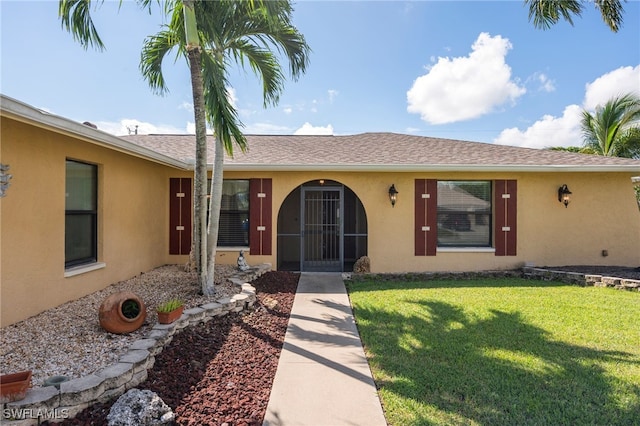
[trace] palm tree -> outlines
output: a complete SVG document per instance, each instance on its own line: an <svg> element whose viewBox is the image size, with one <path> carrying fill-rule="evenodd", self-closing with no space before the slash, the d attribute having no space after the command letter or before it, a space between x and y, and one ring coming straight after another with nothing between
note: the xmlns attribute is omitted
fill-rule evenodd
<svg viewBox="0 0 640 426"><path fill-rule="evenodd" d="M612 98L602 106L598 106L593 114L584 109L581 124L584 141L584 149L603 156L613 156L631 158L640 158L640 97L632 93Z"/></svg>
<svg viewBox="0 0 640 426"><path fill-rule="evenodd" d="M259 6L251 5L248 1L220 0L195 2L196 15L211 18L198 25L202 50L202 74L204 81L204 96L208 121L212 123L215 135L215 151L210 200L206 258L207 272L202 292L213 291L215 257L222 192L224 152L232 156L235 143L244 151L246 147L246 140L240 129L236 110L230 102L227 94L228 81L227 64L234 60L243 65L247 62L253 72L262 80L264 104L276 104L283 89L284 75L275 54L270 48L274 48L288 60L290 75L295 79L305 72L308 61L309 48L304 38L291 23L292 6L288 0L268 1ZM186 50L183 19L179 3L174 10L171 21L160 33L147 38L143 47L140 69L154 90L162 93L167 90L162 73L162 63L167 54L175 48L182 55Z"/></svg>
<svg viewBox="0 0 640 426"><path fill-rule="evenodd" d="M206 229L205 224L206 211L204 202L206 195L206 119L204 102L199 40L193 0L185 0L181 3L177 0L166 0L165 5L167 11L179 4L184 4L184 14L186 49L190 67L196 129L196 164L194 168L194 217L192 252L195 259L196 268L200 273L200 281L204 290L204 284L206 280L206 268L202 268L202 259L206 254ZM71 32L74 37L85 49L91 46L104 51L104 46L94 25L90 14L91 6L91 0L59 0L59 15L63 28ZM140 6L150 9L153 0L137 0Z"/></svg>
<svg viewBox="0 0 640 426"><path fill-rule="evenodd" d="M228 100L227 91L228 82L225 68L227 60L234 59L244 64L245 59L262 80L265 105L276 104L283 87L284 77L276 57L268 48L273 46L289 60L291 76L296 80L306 69L310 50L303 37L291 23L292 6L288 0L269 1L237 0L202 1L188 0L165 0L165 10L172 15L171 23L158 34L147 39L143 51L140 68L152 88L161 93L167 92L161 68L165 55L175 47L187 58L190 67L196 128L196 164L194 170L194 222L192 251L203 294L213 294L215 248L217 239L223 177L222 172L225 150L232 155L235 141L243 151L246 147L246 140L240 131L237 113ZM59 15L63 25L85 49L91 46L103 51L104 47L91 18L91 0L59 0ZM215 154L209 222L207 227L206 192L207 162L206 119L212 123L216 134ZM149 9L154 0L137 0L141 6Z"/></svg>
<svg viewBox="0 0 640 426"><path fill-rule="evenodd" d="M529 6L529 20L533 21L535 28L548 29L554 25L562 18L573 25L572 16L581 16L585 3L591 3L591 1L581 0L524 0L524 3ZM624 9L621 0L592 0L595 7L600 10L603 19L605 23L613 32L617 32L622 25Z"/></svg>

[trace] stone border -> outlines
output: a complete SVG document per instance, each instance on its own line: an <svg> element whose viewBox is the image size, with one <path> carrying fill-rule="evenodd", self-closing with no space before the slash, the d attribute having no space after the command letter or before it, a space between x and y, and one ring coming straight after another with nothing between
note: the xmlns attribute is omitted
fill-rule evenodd
<svg viewBox="0 0 640 426"><path fill-rule="evenodd" d="M55 423L72 418L85 409L96 403L103 403L120 396L130 389L134 388L147 379L147 371L153 367L156 357L173 338L174 335L186 327L207 322L215 317L251 309L257 300L255 287L248 283L271 269L271 265L263 264L243 272L238 272L228 279L234 284L240 286L241 292L232 296L186 310L178 320L170 324L155 324L144 338L135 341L130 345L129 349L117 362L86 376L61 383L59 390L52 386L30 388L25 398L19 401L4 403L0 419L1 425L21 426L36 425L45 420Z"/></svg>
<svg viewBox="0 0 640 426"><path fill-rule="evenodd" d="M343 274L344 280L361 281L369 280L388 281L424 281L442 279L449 279L458 280L480 278L510 277L536 279L547 281L556 281L583 286L610 287L623 290L640 291L640 280L586 274L525 266L521 269L513 270L480 271L468 272L433 272L411 273L389 273L379 274L373 273L355 274Z"/></svg>
<svg viewBox="0 0 640 426"><path fill-rule="evenodd" d="M577 273L573 272L559 271L551 269L530 267L524 267L522 270L523 277L548 281L558 281L582 286L611 287L617 289L633 291L640 291L640 280L606 276Z"/></svg>

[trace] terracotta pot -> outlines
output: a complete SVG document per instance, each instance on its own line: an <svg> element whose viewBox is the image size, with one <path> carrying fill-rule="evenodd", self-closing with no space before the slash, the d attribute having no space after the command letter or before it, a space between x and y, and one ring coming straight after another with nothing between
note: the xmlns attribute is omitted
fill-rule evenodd
<svg viewBox="0 0 640 426"><path fill-rule="evenodd" d="M162 324L169 324L175 321L181 317L183 313L184 307L185 306L180 306L180 307L172 311L168 312L157 312L158 316L158 322Z"/></svg>
<svg viewBox="0 0 640 426"><path fill-rule="evenodd" d="M99 318L100 324L106 331L117 334L129 333L136 330L141 327L146 318L146 308L140 297L131 292L123 291L108 296L102 303L99 310Z"/></svg>
<svg viewBox="0 0 640 426"><path fill-rule="evenodd" d="M17 401L24 399L26 396L27 391L31 384L32 371L28 370L22 372L4 375L0 376L0 402L3 403Z"/></svg>

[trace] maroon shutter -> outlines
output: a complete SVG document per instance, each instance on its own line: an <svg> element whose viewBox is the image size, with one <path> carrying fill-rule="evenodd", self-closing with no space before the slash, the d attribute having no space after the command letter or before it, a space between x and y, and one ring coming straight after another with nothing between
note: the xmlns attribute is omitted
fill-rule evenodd
<svg viewBox="0 0 640 426"><path fill-rule="evenodd" d="M191 196L192 192L191 182L191 178L170 178L170 211L169 224L170 228L169 233L169 254L181 255L182 254L189 254L191 249L191 206L192 200Z"/></svg>
<svg viewBox="0 0 640 426"><path fill-rule="evenodd" d="M495 186L495 256L515 256L517 247L517 180L496 180Z"/></svg>
<svg viewBox="0 0 640 426"><path fill-rule="evenodd" d="M250 254L255 255L272 255L272 179L250 179L250 192L249 217L250 229L249 234Z"/></svg>
<svg viewBox="0 0 640 426"><path fill-rule="evenodd" d="M437 245L437 181L432 179L415 179L415 256L435 256Z"/></svg>

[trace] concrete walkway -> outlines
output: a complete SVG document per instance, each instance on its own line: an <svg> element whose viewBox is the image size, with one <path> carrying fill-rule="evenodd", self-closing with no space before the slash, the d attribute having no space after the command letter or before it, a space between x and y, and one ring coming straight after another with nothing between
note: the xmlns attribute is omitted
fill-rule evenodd
<svg viewBox="0 0 640 426"><path fill-rule="evenodd" d="M366 426L385 426L386 422L355 323L343 280L340 273L303 273L300 279L263 425L268 426L288 426L299 425L322 426L359 425Z"/></svg>

